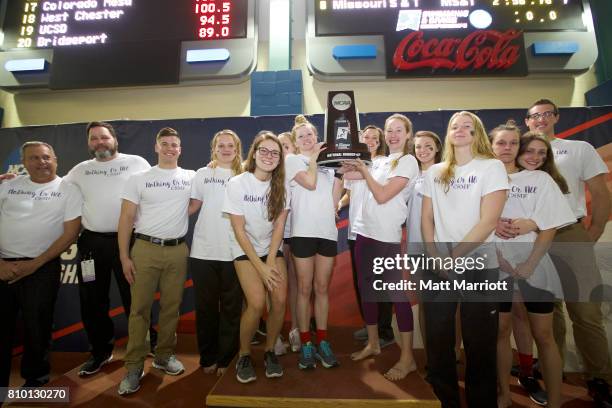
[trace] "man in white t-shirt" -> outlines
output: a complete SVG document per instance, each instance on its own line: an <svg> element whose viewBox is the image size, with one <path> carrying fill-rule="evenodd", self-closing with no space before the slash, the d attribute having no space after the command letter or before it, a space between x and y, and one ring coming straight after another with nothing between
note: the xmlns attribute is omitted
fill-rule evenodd
<svg viewBox="0 0 612 408"><path fill-rule="evenodd" d="M128 373L121 383L118 391L120 395L131 394L139 389L147 350L145 345L154 295L158 287L160 292L159 333L153 366L170 375L179 375L184 371L184 367L174 354L177 327L189 252L185 240L188 227L188 210L191 192L191 184L196 172L178 167L178 161L181 151L181 141L177 132L170 128L163 128L157 134L155 148L158 158L158 165L148 170L131 176L125 186L118 228L118 237L120 257L124 275L131 287L132 305L129 321L129 336L126 354L124 360ZM130 250L130 244L133 228L135 241Z"/></svg>
<svg viewBox="0 0 612 408"><path fill-rule="evenodd" d="M79 375L83 376L97 373L102 366L111 361L114 344L114 328L112 320L108 314L110 303L109 293L112 275L114 275L124 308L126 316L129 316L131 303L130 288L123 274L117 241L117 228L121 206L121 196L126 182L130 175L149 169L149 163L140 156L119 153L117 137L113 126L104 122L92 122L87 125L88 149L93 159L82 162L75 166L63 179L78 186L83 198L82 231L77 242L78 248L82 263L78 267L78 278L82 321L91 347L91 356L80 368ZM156 343L156 331L150 327L151 351Z"/></svg>
<svg viewBox="0 0 612 408"><path fill-rule="evenodd" d="M50 366L48 356L51 339L54 309L61 280L60 254L73 243L80 229L81 198L77 189L56 175L57 161L53 148L45 142L27 142L21 148L22 161L29 174L17 177L0 185L0 267L0 369L0 387L8 387L11 368L11 358L17 315L21 310L24 329L24 350L21 367L21 375L25 380L25 387L39 387L49 381ZM5 398L0 391L0 402Z"/></svg>
<svg viewBox="0 0 612 408"><path fill-rule="evenodd" d="M567 182L570 192L567 196L568 202L579 222L558 230L550 252L556 267L562 279L566 300L565 304L573 326L574 340L583 360L589 393L599 406L612 407L612 398L609 391L609 385L612 380L612 369L600 303L591 299L591 294L601 280L590 245L580 245L585 242L596 242L603 231L610 214L610 198L605 179L608 169L603 161L592 145L584 141L559 139L555 137L554 125L559 121L559 112L557 107L551 100L543 99L535 102L527 111L525 122L531 131L543 133L551 143L557 167ZM565 321L562 302L555 306L554 324L555 338L562 356L565 350ZM581 222L586 215L585 184L591 195L592 222L588 229Z"/></svg>

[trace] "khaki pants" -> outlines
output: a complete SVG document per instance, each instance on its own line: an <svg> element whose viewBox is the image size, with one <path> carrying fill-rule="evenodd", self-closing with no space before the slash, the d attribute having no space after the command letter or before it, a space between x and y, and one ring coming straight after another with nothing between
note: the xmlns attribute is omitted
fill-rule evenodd
<svg viewBox="0 0 612 408"><path fill-rule="evenodd" d="M128 370L143 368L145 358L148 352L146 345L146 336L149 328L151 309L155 293L158 287L160 291L159 330L156 352L156 358L165 359L173 354L176 342L176 329L179 318L179 309L182 299L183 291L187 268L188 247L185 243L175 246L168 246L164 247L137 239L130 253L136 269L135 281L131 286L132 305L129 320L129 334L125 365Z"/></svg>
<svg viewBox="0 0 612 408"><path fill-rule="evenodd" d="M600 302L565 302L569 317L572 322L572 326L575 344L583 360L585 369L585 378L590 379L597 377L612 383L612 370L607 339L603 324L603 319ZM560 274L570 266L578 287L568 287L567 280L562 279L565 293L578 290L579 300L587 299L592 289L601 281L596 265L593 251L581 250L578 256L570 250L569 246L559 246L556 251L553 245L550 252L551 256ZM565 352L566 329L563 302L559 302L555 304L554 317L554 336L562 358ZM590 242L590 238L582 224L578 223L558 231L555 238L555 243Z"/></svg>

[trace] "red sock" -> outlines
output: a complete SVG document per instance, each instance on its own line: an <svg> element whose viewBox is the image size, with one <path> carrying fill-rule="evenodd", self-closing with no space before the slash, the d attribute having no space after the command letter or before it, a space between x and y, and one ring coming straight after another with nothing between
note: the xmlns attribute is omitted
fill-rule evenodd
<svg viewBox="0 0 612 408"><path fill-rule="evenodd" d="M311 341L311 334L308 330L307 332L300 332L300 339L302 344L305 344Z"/></svg>
<svg viewBox="0 0 612 408"><path fill-rule="evenodd" d="M529 354L523 354L519 352L518 354L519 360L520 372L521 376L533 376L533 355Z"/></svg>
<svg viewBox="0 0 612 408"><path fill-rule="evenodd" d="M327 330L317 329L316 334L316 341L318 345L319 343L320 345L321 341L326 340L327 334Z"/></svg>

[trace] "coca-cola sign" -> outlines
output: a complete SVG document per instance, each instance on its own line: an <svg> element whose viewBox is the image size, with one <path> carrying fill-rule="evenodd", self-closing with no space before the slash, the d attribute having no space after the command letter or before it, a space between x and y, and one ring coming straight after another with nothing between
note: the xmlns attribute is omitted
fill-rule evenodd
<svg viewBox="0 0 612 408"><path fill-rule="evenodd" d="M385 35L387 59L387 77L394 77L444 75L448 76L477 75L527 75L527 68L524 44L522 31L511 29L503 32L492 30L481 30L469 32L461 31L405 31L398 33L390 33Z"/></svg>

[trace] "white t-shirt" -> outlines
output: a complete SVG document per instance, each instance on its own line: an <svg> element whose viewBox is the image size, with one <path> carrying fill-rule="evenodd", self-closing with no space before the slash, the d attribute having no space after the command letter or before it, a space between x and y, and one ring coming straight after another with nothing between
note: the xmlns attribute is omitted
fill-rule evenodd
<svg viewBox="0 0 612 408"><path fill-rule="evenodd" d="M65 181L75 184L79 189L83 198L82 223L84 228L97 232L116 232L121 210L121 196L126 182L130 175L146 170L151 167L147 161L139 156L119 153L115 159L105 162L98 161L94 159L82 162L72 168L64 178Z"/></svg>
<svg viewBox="0 0 612 408"><path fill-rule="evenodd" d="M195 226L190 256L198 259L224 261L230 261L234 259L230 251L230 234L232 230L229 218L222 210L226 186L233 173L231 169L205 167L198 170L192 183L191 198L202 202L197 221Z"/></svg>
<svg viewBox="0 0 612 408"><path fill-rule="evenodd" d="M179 167L172 169L163 169L156 166L143 172L132 175L127 181L121 198L134 203L138 205L137 215L135 223L135 232L163 239L172 239L184 237L188 229L188 207L190 199L192 181L195 175L195 171L183 169Z"/></svg>
<svg viewBox="0 0 612 408"><path fill-rule="evenodd" d="M350 190L349 217L348 232L348 240L356 240L356 234L353 230L353 226L355 221L361 213L364 199L366 194L369 190L365 181L366 180L344 180L344 187L348 190ZM380 165L384 163L387 157L383 156L378 156L373 159L370 171L375 171Z"/></svg>
<svg viewBox="0 0 612 408"><path fill-rule="evenodd" d="M409 189L407 184L401 191L384 204L378 204L369 188L364 196L362 212L355 221L353 229L355 233L367 237L383 242L397 243L401 242L402 234L402 227L408 215L408 209L407 205ZM371 172L373 178L379 183L384 185L390 179L394 177L402 177L409 180L418 176L419 170L416 159L411 155L402 155L402 153L394 153L381 162L379 166ZM392 163L401 156L396 167L392 170Z"/></svg>
<svg viewBox="0 0 612 408"><path fill-rule="evenodd" d="M444 243L459 243L480 220L480 203L483 196L496 191L509 189L508 176L503 163L496 159L486 159L476 158L464 165L455 167L455 175L450 181L448 193L444 191L446 187L438 180L445 163L435 164L427 171L423 185L423 195L432 198L435 229L434 241ZM480 245L475 252L488 258L487 267L492 268L498 267L497 259L494 246L489 245ZM489 242L493 241L494 233L485 240Z"/></svg>
<svg viewBox="0 0 612 408"><path fill-rule="evenodd" d="M576 222L576 220L560 189L553 179L545 172L537 170L533 171L524 170L510 175L510 191L501 217L513 219L522 218L533 220L540 230L559 228ZM527 244L519 244L534 242L539 234L534 231L506 240L495 237L496 244L507 261L514 266L526 260L530 255L532 246ZM533 274L527 281L530 285L550 292L561 298L562 290L557 271L547 253L541 260ZM506 274L500 271L500 277L505 278Z"/></svg>
<svg viewBox="0 0 612 408"><path fill-rule="evenodd" d="M64 232L63 223L78 218L81 214L82 201L80 193L74 185L64 182L59 176L50 182L42 184L32 182L29 176L18 176L14 179L5 182L0 185L0 254L2 258L35 258L47 250Z"/></svg>
<svg viewBox="0 0 612 408"><path fill-rule="evenodd" d="M420 254L424 252L423 242L421 228L421 216L423 192L423 185L426 172L421 172L418 176L410 180L409 189L409 199L408 203L409 213L406 223L407 229L407 254Z"/></svg>
<svg viewBox="0 0 612 408"><path fill-rule="evenodd" d="M318 168L316 188L314 191L308 190L297 183L294 178L299 172L308 170L309 157L301 155L288 154L285 163L286 180L291 192L291 237L304 237L319 238L337 241L338 234L335 219L335 205L333 198L334 170L323 167Z"/></svg>
<svg viewBox="0 0 612 408"><path fill-rule="evenodd" d="M223 206L223 211L229 214L240 215L245 217L245 231L258 256L265 256L272 252L276 252L280 248L272 249L270 247L273 230L273 222L268 221L267 201L267 196L270 186L270 181L262 181L256 178L254 174L250 172L246 172L232 178L227 184ZM229 236L231 252L234 259L245 254L232 232Z"/></svg>
<svg viewBox="0 0 612 408"><path fill-rule="evenodd" d="M576 218L581 218L587 215L585 193L585 181L600 174L605 174L609 172L608 168L592 145L585 141L557 139L556 137L551 143L556 165L568 184L570 194L566 195L571 209L572 209Z"/></svg>

